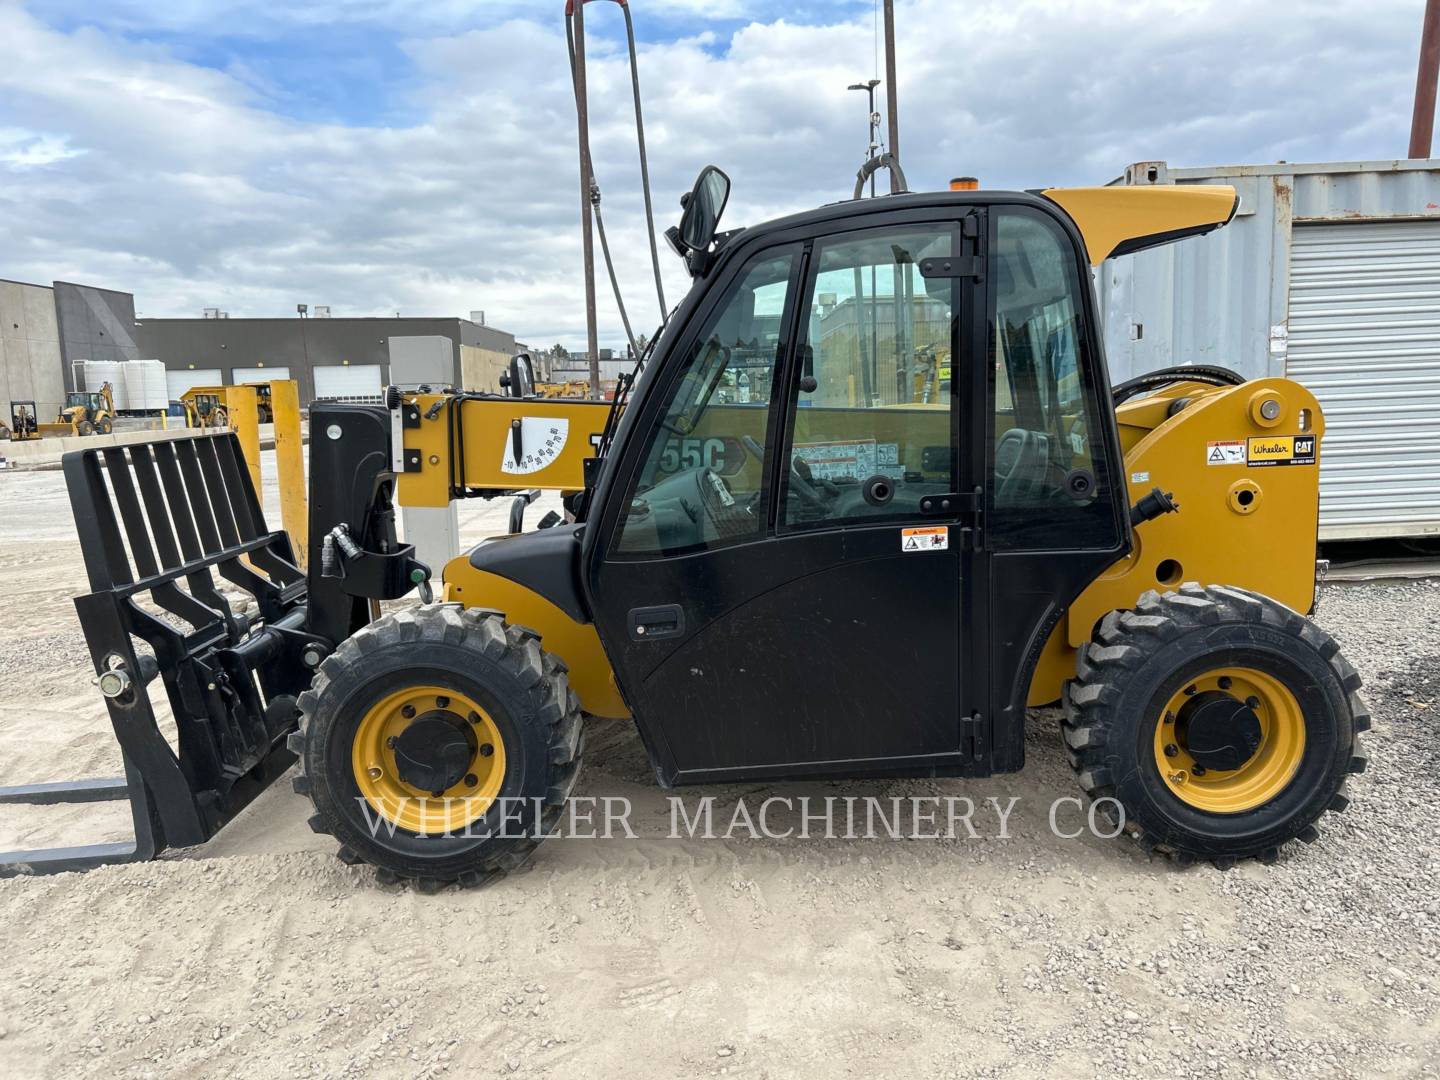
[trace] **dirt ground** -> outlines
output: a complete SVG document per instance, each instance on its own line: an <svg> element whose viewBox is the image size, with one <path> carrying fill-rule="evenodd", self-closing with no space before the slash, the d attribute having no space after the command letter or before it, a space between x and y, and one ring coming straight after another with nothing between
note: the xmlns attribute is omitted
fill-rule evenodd
<svg viewBox="0 0 1440 1080"><path fill-rule="evenodd" d="M0 881L0 1072L5 1076L426 1077L444 1075L579 1077L1084 1076L1436 1076L1440 1054L1440 840L1435 808L1440 786L1440 668L1434 582L1328 589L1319 615L1364 674L1375 719L1369 771L1352 782L1354 806L1323 821L1320 842L1288 847L1279 865L1176 869L1121 841L1053 836L1047 816L1055 798L1077 794L1050 712L1033 714L1024 772L997 779L719 787L673 794L718 796L717 822L738 797L829 795L1018 797L1005 839L981 809L978 840L669 840L670 810L629 727L594 724L579 795L628 797L636 839L547 841L530 869L484 889L427 895L377 885L372 870L342 866L328 837L310 834L308 802L277 783L207 847L87 874ZM0 473L0 784L117 774L118 756L70 601L84 579L59 473ZM0 848L125 838L129 818L120 804L60 809L0 808ZM466 509L465 534L481 535L504 509Z"/></svg>

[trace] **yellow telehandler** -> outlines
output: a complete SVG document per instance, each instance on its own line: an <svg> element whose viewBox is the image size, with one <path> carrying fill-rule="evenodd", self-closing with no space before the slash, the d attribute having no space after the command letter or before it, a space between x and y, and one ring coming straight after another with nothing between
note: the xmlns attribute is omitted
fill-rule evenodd
<svg viewBox="0 0 1440 1080"><path fill-rule="evenodd" d="M336 837L341 857L426 888L483 882L522 863L556 825L581 765L587 716L635 722L659 784L768 783L792 777L981 777L1022 768L1027 704L1064 701L1063 739L1081 790L1146 848L1182 861L1272 860L1348 801L1343 782L1366 763L1356 736L1369 726L1354 670L1314 622L1318 470L1326 426L1316 399L1298 383L1200 367L1174 369L1111 388L1090 269L1108 257L1223 227L1238 203L1230 187L921 192L846 202L720 234L730 181L715 167L702 171L669 238L694 284L613 401L390 391L384 406L317 403L311 410L309 570L300 571L288 535L267 528L233 434L69 454L64 465L91 586L76 605L128 770L109 790L132 799L135 845L0 855L0 873L73 869L203 842L297 760L296 788L313 801L312 827ZM394 509L536 489L565 491L565 521L482 543L433 575L397 535ZM178 754L158 730L145 686L161 674L176 718ZM254 596L255 615L239 615L215 588L213 573ZM420 604L379 616L379 604L419 591ZM53 798L97 797L81 784Z"/></svg>

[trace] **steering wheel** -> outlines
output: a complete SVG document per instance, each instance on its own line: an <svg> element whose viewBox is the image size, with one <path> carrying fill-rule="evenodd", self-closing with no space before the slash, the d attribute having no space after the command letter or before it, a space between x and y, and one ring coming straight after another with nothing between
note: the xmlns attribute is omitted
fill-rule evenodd
<svg viewBox="0 0 1440 1080"><path fill-rule="evenodd" d="M823 509L826 505L818 490L808 464L796 455L789 462L789 474L790 488L807 504L814 509ZM748 434L739 438L746 450L763 464L765 446Z"/></svg>

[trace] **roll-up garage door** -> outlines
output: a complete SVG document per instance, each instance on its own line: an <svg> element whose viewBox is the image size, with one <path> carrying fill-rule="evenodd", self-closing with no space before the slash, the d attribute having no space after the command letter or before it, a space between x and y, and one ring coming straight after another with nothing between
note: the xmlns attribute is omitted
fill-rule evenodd
<svg viewBox="0 0 1440 1080"><path fill-rule="evenodd" d="M275 366L273 367L238 367L233 369L232 377L235 385L276 380L287 380L291 378L288 366Z"/></svg>
<svg viewBox="0 0 1440 1080"><path fill-rule="evenodd" d="M313 370L316 399L376 402L381 401L383 385L381 365L355 365L316 366Z"/></svg>
<svg viewBox="0 0 1440 1080"><path fill-rule="evenodd" d="M1440 221L1294 225L1292 241L1287 374L1314 392L1324 410L1326 433L1321 448L1321 539L1430 535L1440 533Z"/></svg>
<svg viewBox="0 0 1440 1080"><path fill-rule="evenodd" d="M197 386L217 386L224 385L221 369L185 369L181 370L166 370L167 393L171 401L179 400L186 391Z"/></svg>

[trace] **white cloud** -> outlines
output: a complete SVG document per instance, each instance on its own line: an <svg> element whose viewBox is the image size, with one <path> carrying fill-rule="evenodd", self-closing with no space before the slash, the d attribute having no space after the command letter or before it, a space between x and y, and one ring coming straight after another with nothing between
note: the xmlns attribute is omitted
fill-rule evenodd
<svg viewBox="0 0 1440 1080"><path fill-rule="evenodd" d="M577 341L583 333L573 107L559 15L545 25L506 16L533 14L534 4L483 4L486 28L444 36L445 15L474 24L476 6L349 0L327 16L398 24L408 12L419 32L402 44L417 73L406 85L407 126L348 127L292 120L263 111L262 77L238 65L227 73L184 63L161 47L92 28L62 34L2 0L10 59L0 67L0 165L0 277L80 280L131 290L148 315L191 314L216 304L236 315L289 313L297 301L332 304L337 314L488 312L491 321L535 342ZM941 187L951 174L976 173L989 187L1104 182L1134 159L1166 158L1177 164L1395 156L1405 148L1419 13L1409 0L1348 4L1298 2L1237 6L1220 0L1156 3L1087 2L900 0L899 13L904 162L914 187ZM834 26L754 21L717 46L697 20L693 39L643 46L641 64L659 226L675 221L678 196L705 162L722 164L736 182L727 224L738 225L847 196L865 147L862 99L844 87L872 74L873 40L869 11ZM638 330L654 323L624 56L611 37L592 41L592 137L611 238ZM166 8L177 27L232 24L261 9L247 3L189 3ZM268 5L271 20L321 19L320 5ZM672 304L686 285L678 261L662 249ZM621 339L600 271L605 344ZM669 0L669 12L709 8L699 0ZM114 25L149 9L111 10Z"/></svg>
<svg viewBox="0 0 1440 1080"><path fill-rule="evenodd" d="M75 157L84 152L70 146L68 138L59 135L40 133L14 128L0 128L0 164L16 169L41 167Z"/></svg>

